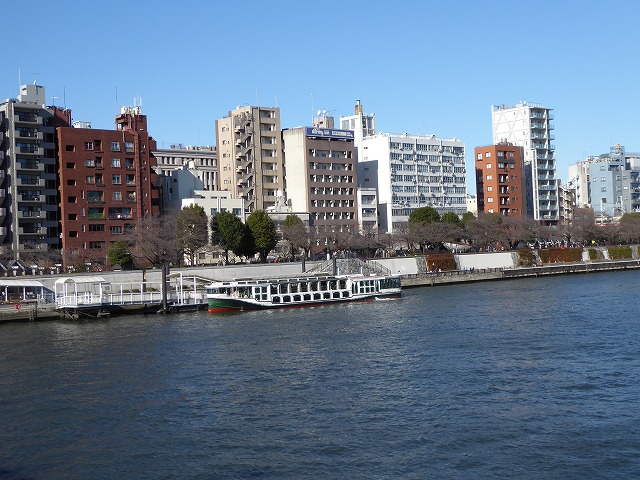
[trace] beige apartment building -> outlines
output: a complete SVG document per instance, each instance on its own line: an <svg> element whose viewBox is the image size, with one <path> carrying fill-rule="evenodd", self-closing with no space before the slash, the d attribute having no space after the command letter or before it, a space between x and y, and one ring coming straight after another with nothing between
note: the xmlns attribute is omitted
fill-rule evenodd
<svg viewBox="0 0 640 480"><path fill-rule="evenodd" d="M231 198L243 198L247 213L275 208L277 199L284 190L284 173L279 108L272 108L252 106L241 106L229 112L228 116L216 121L216 143L218 155L218 189L231 192Z"/></svg>

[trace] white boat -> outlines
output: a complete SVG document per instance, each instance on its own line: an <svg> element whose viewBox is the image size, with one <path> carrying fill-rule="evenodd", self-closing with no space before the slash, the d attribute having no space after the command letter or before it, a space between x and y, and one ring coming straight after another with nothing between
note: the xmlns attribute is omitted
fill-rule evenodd
<svg viewBox="0 0 640 480"><path fill-rule="evenodd" d="M207 286L208 312L213 313L278 308L311 306L351 301L364 301L401 296L401 280L399 275L338 275L334 276L314 276L294 278L282 278L259 280L240 280L225 282L215 282Z"/></svg>

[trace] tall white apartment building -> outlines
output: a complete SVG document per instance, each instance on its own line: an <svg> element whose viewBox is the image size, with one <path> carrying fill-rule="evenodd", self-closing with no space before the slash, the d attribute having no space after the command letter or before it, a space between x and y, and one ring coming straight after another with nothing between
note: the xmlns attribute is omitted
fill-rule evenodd
<svg viewBox="0 0 640 480"><path fill-rule="evenodd" d="M412 211L421 207L429 206L435 209L441 214L448 212L465 213L467 198L464 142L458 139L442 139L434 135L422 136L405 134L399 135L380 133L374 136L365 137L362 142L362 153L358 166L358 185L365 188L377 187L378 199L379 227L391 233L399 224L407 221Z"/></svg>
<svg viewBox="0 0 640 480"><path fill-rule="evenodd" d="M550 109L538 104L522 102L514 106L492 106L493 143L508 142L524 148L525 177L528 215L546 225L557 225L559 218L555 145L550 143L555 139L551 132L554 128L552 123L553 117Z"/></svg>

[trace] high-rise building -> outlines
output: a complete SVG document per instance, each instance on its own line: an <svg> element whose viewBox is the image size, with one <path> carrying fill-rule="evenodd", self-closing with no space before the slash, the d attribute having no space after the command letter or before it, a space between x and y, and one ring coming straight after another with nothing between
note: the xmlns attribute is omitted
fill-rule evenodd
<svg viewBox="0 0 640 480"><path fill-rule="evenodd" d="M233 198L244 198L245 207L249 213L259 210L266 210L276 205L277 199L284 190L284 174L282 154L282 144L280 126L280 108L272 108L252 106L243 106L229 112L228 116L216 121L216 143L218 155L218 189L231 192Z"/></svg>
<svg viewBox="0 0 640 480"><path fill-rule="evenodd" d="M141 220L160 213L159 193L156 187L155 159L150 153L156 150L156 142L147 132L147 116L142 114L139 107L124 107L121 114L116 116L116 130L102 130L87 128L58 128L58 143L63 261L66 267L80 260L105 265L110 242L119 240Z"/></svg>
<svg viewBox="0 0 640 480"><path fill-rule="evenodd" d="M524 168L522 147L504 143L502 144L478 147L474 149L476 177L477 203L477 212L496 213L506 216L522 217L526 215L525 183L523 173Z"/></svg>
<svg viewBox="0 0 640 480"><path fill-rule="evenodd" d="M522 102L514 106L501 105L492 107L493 144L509 143L523 147L524 151L525 178L527 193L526 202L528 215L538 221L546 225L557 225L559 219L557 183L557 173L555 152L554 137L551 132L554 128L552 123L553 117L550 109L538 104Z"/></svg>
<svg viewBox="0 0 640 480"><path fill-rule="evenodd" d="M337 233L356 232L358 223L356 196L356 174L354 154L353 131L312 127L298 127L283 130L282 134L286 169L286 195L288 208L294 212L308 212L311 223L323 245Z"/></svg>
<svg viewBox="0 0 640 480"><path fill-rule="evenodd" d="M71 112L65 109L45 106L45 87L36 85L22 85L18 99L7 99L0 104L0 251L17 259L26 259L35 253L59 252L60 238L58 211L58 179L56 170L55 131L56 126L70 125Z"/></svg>
<svg viewBox="0 0 640 480"><path fill-rule="evenodd" d="M399 135L381 133L364 138L361 157L358 163L358 185L365 188L372 187L377 188L378 197L379 227L391 233L396 228L396 224L408 221L409 215L417 208L429 206L435 209L440 213L453 212L460 215L466 212L466 178L464 142L458 139L442 139L435 136Z"/></svg>

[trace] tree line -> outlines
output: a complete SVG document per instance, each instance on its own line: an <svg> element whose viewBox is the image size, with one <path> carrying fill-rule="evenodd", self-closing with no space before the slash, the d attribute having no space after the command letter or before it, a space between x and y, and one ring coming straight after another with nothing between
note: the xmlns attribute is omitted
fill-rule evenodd
<svg viewBox="0 0 640 480"><path fill-rule="evenodd" d="M227 264L231 253L238 257L253 258L257 255L263 263L279 242L283 240L288 256L310 258L313 253L326 253L347 252L364 257L395 254L399 250L414 253L445 249L445 245L460 244L473 251L512 250L528 246L542 247L549 244L578 245L640 244L640 213L625 213L618 223L598 223L592 209L575 208L571 224L554 227L543 226L531 219L480 213L477 217L470 213L459 216L451 211L442 215L429 206L414 210L406 222L394 224L392 234L382 231L359 231L356 221L339 229L320 232L308 226L296 215L288 215L279 230L266 212L258 210L249 215L245 223L231 212L220 212L209 219L202 206L190 205L174 213L145 218L123 235L120 241L110 242L106 256L87 249L73 256L76 269L83 270L88 265L119 265L125 268L147 268L167 263L179 266L184 264L197 265L197 254L206 246L217 246L223 251ZM47 268L61 263L61 254L57 251L21 255L25 262ZM12 258L10 251L0 261L7 262Z"/></svg>

